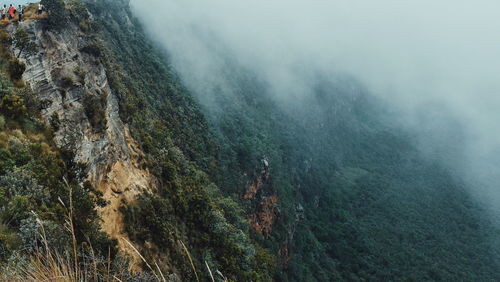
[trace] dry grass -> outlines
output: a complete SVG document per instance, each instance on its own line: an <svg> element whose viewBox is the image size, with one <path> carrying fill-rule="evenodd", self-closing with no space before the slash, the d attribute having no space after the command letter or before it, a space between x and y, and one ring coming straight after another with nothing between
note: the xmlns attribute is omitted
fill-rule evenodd
<svg viewBox="0 0 500 282"><path fill-rule="evenodd" d="M12 281L52 281L56 282L77 281L89 281L86 271L80 273L79 269L74 267L71 259L67 256L62 256L56 253L50 251L48 252L37 252L29 263L26 269L20 270L16 277L11 277L8 279L15 279Z"/></svg>
<svg viewBox="0 0 500 282"><path fill-rule="evenodd" d="M50 248L46 237L43 222L37 218L37 221L41 230L42 246L37 249L27 263L23 264L22 267L17 267L13 269L9 269L0 276L0 281L52 281L56 282L83 281L91 281L94 274L95 269L85 269L81 270L78 264L78 257L76 261L69 252L62 254L55 250Z"/></svg>
<svg viewBox="0 0 500 282"><path fill-rule="evenodd" d="M37 9L38 5L37 3L34 3L24 6L24 11L23 18L28 19L39 19L46 18L47 16L45 12L40 15L37 14Z"/></svg>
<svg viewBox="0 0 500 282"><path fill-rule="evenodd" d="M123 275L123 272L115 272L111 271L111 260L109 256L106 260L99 259L93 256L83 262L79 261L77 255L77 260L75 264L74 254L72 250L62 253L50 248L45 237L43 229L43 223L38 221L41 227L42 239L43 246L35 251L29 260L21 266L16 266L10 269L2 269L3 273L0 273L0 281L10 281L14 282L29 281L66 282L99 281L104 281L108 282L115 281L142 281L142 278L132 278L128 275ZM168 281L155 261L154 269L130 242L126 241L138 254L149 269L151 274L148 276L147 281L153 281L164 282ZM214 274L208 264L205 260L210 282L221 281L226 282L230 281L217 269ZM194 264L190 258L191 265L198 281L199 281ZM183 243L187 256L190 257L189 252ZM217 281L214 277L215 273L218 277Z"/></svg>
<svg viewBox="0 0 500 282"><path fill-rule="evenodd" d="M50 248L47 239L43 222L33 213L37 219L37 222L40 227L40 233L41 241L43 246L38 248L23 268L14 269L7 274L0 275L0 280L5 281L38 281L69 282L92 281L99 281L99 276L105 278L103 281L111 281L110 262L110 257L105 263L107 272L101 273L98 266L104 263L98 260L94 254L92 247L90 249L92 255L90 261L80 262L78 254L78 245L74 228L73 220L74 216L73 212L72 189L65 179L63 180L69 189L69 207L59 198L59 200L66 210L65 227L71 235L72 242L70 250L64 253L58 251Z"/></svg>
<svg viewBox="0 0 500 282"><path fill-rule="evenodd" d="M164 282L168 281L162 272L159 266L156 262L152 264L148 262L135 246L127 240L122 238L138 255L149 270L143 277L147 277L146 279L142 279L129 273L125 263L121 268L112 270L112 266L111 256L109 252L107 259L96 256L90 242L87 242L88 248L86 252L91 255L83 256L79 251L73 221L74 217L71 185L64 179L69 191L69 203L65 203L59 198L60 202L66 211L65 217L65 226L70 235L71 241L70 247L64 251L60 251L49 246L49 241L46 235L44 224L33 211L40 231L41 244L27 260L16 265L0 269L0 281L34 281L67 282L98 281L153 281ZM184 243L179 240L179 244L184 251L189 261L193 272L196 278L196 281L200 281L192 258L188 249ZM209 264L205 261L206 266L210 280L215 282L214 274L210 268ZM218 277L218 281L229 281L218 269L214 272Z"/></svg>
<svg viewBox="0 0 500 282"><path fill-rule="evenodd" d="M190 253L184 243L180 240L179 241L188 258L194 274L195 274L196 280L199 282L199 279L197 274L196 269L191 256Z"/></svg>
<svg viewBox="0 0 500 282"><path fill-rule="evenodd" d="M147 261L138 250L134 247L132 243L125 239L123 239L138 255L151 271L155 277L157 281L167 282L166 281L166 280L158 265L155 263L157 270L153 269ZM159 277L161 276L162 278ZM157 272L158 270L158 274Z"/></svg>
<svg viewBox="0 0 500 282"><path fill-rule="evenodd" d="M73 220L74 216L73 210L72 193L71 185L64 179L69 191L69 204L64 203L59 197L59 201L66 210L65 219L65 226L71 237L71 247L62 252L50 247L48 241L45 230L43 221L33 212L40 230L41 246L37 248L32 256L26 262L0 270L0 281L39 281L62 282L103 281L140 281L141 279L133 278L125 269L125 265L122 270L116 271L111 269L112 262L109 252L107 259L98 258L95 254L90 242L88 242L90 256L82 260L82 256L78 251L78 243L76 237ZM152 264L148 262L132 243L125 239L123 239L137 254L145 264L149 270L148 281L166 282L167 280L157 263ZM188 257L197 280L199 281L194 264L189 252L184 243L180 242ZM206 262L210 277L215 281L211 271Z"/></svg>

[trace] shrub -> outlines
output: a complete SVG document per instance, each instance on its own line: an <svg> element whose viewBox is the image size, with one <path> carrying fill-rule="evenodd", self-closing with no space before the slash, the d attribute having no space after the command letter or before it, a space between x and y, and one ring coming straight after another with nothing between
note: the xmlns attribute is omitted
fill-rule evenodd
<svg viewBox="0 0 500 282"><path fill-rule="evenodd" d="M60 225L48 220L38 220L34 214L30 214L28 218L21 220L18 234L22 242L22 249L26 251L33 252L39 247L42 240L45 240L49 247L53 248L62 252L71 240L68 233L63 226ZM41 224L43 224L43 230L41 230ZM44 238L41 237L43 233Z"/></svg>
<svg viewBox="0 0 500 282"><path fill-rule="evenodd" d="M1 31L0 34L0 44L1 42L4 46L8 46L12 43L12 39L11 36L7 33L3 31Z"/></svg>
<svg viewBox="0 0 500 282"><path fill-rule="evenodd" d="M0 259L6 259L12 254L12 250L16 248L21 244L20 239L17 235L16 233L9 229L6 225L2 224L0 224Z"/></svg>
<svg viewBox="0 0 500 282"><path fill-rule="evenodd" d="M77 66L74 71L74 73L77 77L78 79L78 83L80 83L82 85L86 84L85 83L85 73L80 66Z"/></svg>
<svg viewBox="0 0 500 282"><path fill-rule="evenodd" d="M11 118L17 118L24 117L26 113L26 108L24 102L24 100L20 97L16 95L12 94L7 94L1 99L0 104L0 108L3 114Z"/></svg>
<svg viewBox="0 0 500 282"><path fill-rule="evenodd" d="M6 173L6 172L14 167L15 163L10 152L8 150L4 149L0 149L0 174ZM0 198L0 200L0 205L2 202ZM3 189L2 192L6 189ZM1 199L1 194L0 197Z"/></svg>
<svg viewBox="0 0 500 282"><path fill-rule="evenodd" d="M65 76L61 78L61 86L64 88L70 88L74 86L75 84L75 83L72 77L68 76Z"/></svg>
<svg viewBox="0 0 500 282"><path fill-rule="evenodd" d="M30 87L26 87L24 84L22 88L18 87L14 89L14 94L20 97L24 100L25 105L27 109L30 113L35 113L39 111L41 107L41 103L39 97L32 91Z"/></svg>
<svg viewBox="0 0 500 282"><path fill-rule="evenodd" d="M9 79L7 79L4 75L0 74L0 97L1 97L6 94L10 92L11 91L12 83Z"/></svg>
<svg viewBox="0 0 500 282"><path fill-rule="evenodd" d="M15 196L10 200L8 204L4 207L0 216L3 222L7 222L11 226L16 227L20 225L21 221L29 217L30 213L34 208L36 206L33 200L28 197L24 196Z"/></svg>
<svg viewBox="0 0 500 282"><path fill-rule="evenodd" d="M107 93L103 94L99 97L98 96L87 93L84 97L83 101L83 105L85 110L85 113L90 123L96 132L100 132L105 129L106 123L106 111L105 113Z"/></svg>
<svg viewBox="0 0 500 282"><path fill-rule="evenodd" d="M22 76L26 69L26 65L22 62L16 58L14 58L14 57L10 59L8 63L8 71L11 78L12 79L16 80L20 80L22 77Z"/></svg>
<svg viewBox="0 0 500 282"><path fill-rule="evenodd" d="M88 54L93 56L97 58L101 56L102 50L101 52L101 47L96 41L92 42L80 49L80 51Z"/></svg>
<svg viewBox="0 0 500 282"><path fill-rule="evenodd" d="M30 56L36 54L38 48L35 42L33 42L30 40L28 32L24 29L20 28L15 31L14 36L12 41L14 45L19 51L17 58L21 57L22 53L26 56Z"/></svg>
<svg viewBox="0 0 500 282"><path fill-rule="evenodd" d="M29 172L22 169L16 169L16 170L9 172L5 175L0 177L0 186L5 187L6 189L6 193L8 197L23 196L30 198L39 203L44 204L42 203L48 204L50 196L48 190L43 187L44 186L39 185L37 180L31 176Z"/></svg>
<svg viewBox="0 0 500 282"><path fill-rule="evenodd" d="M54 131L58 131L60 128L60 124L61 124L59 116L57 112L54 112L51 116L49 120L49 123Z"/></svg>
<svg viewBox="0 0 500 282"><path fill-rule="evenodd" d="M68 21L68 16L64 0L41 0L41 4L43 4L48 14L47 21L48 26L52 28L61 28L65 26Z"/></svg>

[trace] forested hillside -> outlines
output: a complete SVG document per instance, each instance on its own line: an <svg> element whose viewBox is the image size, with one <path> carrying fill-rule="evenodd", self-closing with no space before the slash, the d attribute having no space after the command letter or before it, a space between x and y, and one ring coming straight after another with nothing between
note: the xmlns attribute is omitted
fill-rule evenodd
<svg viewBox="0 0 500 282"><path fill-rule="evenodd" d="M14 23L2 25L1 29L0 131L0 256L3 272L25 277L18 271L37 258L46 258L44 248L53 249L77 269L90 269L84 280L105 280L114 275L122 281L223 281L224 277L230 281L500 281L499 229L494 226L478 202L467 193L464 180L418 149L416 137L398 125L397 116L352 77L319 75L312 78L313 91L303 99L283 104L273 97L271 90L258 76L228 57L218 77L224 82L225 88L212 87L202 94L173 68L169 53L155 44L132 13L126 0L88 0L67 2L53 1L56 8L48 11L49 18L32 18L24 27L38 47L38 52L15 59L12 41ZM51 72L59 98L47 101L40 96L47 88L43 84L29 85L22 75L27 78L45 57L59 55L51 40L67 40L68 52L79 56L57 58L69 64L81 64L79 73ZM134 187L115 191L101 182L115 168L104 159L123 157L107 147L123 143L133 152L122 158L149 177L148 187L130 194ZM83 123L82 148L62 145L63 128L76 128L70 121L76 116ZM112 211L123 215L122 230L109 234L103 226L112 197L120 199L119 209ZM91 151L96 156L83 162L87 138L96 138L94 143L110 144ZM124 131L125 140L108 138L110 128ZM63 23L50 20L51 13L64 13ZM124 238L134 245L133 250L124 250ZM113 115L115 96L119 118ZM141 253L139 260L125 256Z"/></svg>
<svg viewBox="0 0 500 282"><path fill-rule="evenodd" d="M371 279L382 280L403 278L409 280L485 280L498 278L497 269L499 254L492 246L497 230L493 229L478 204L468 195L460 178L448 171L434 160L428 160L417 148L415 137L397 126L381 103L371 96L355 81L349 78L316 77L316 90L307 101L280 105L268 95L266 86L253 73L229 61L220 75L230 87L215 94L208 90L214 103L202 109L208 124L190 134L175 133L175 126L182 118L160 118L172 134L175 143L230 197L244 210L243 216L250 224L249 234L254 242L268 250L277 268L272 271L274 279L296 281L352 280ZM142 84L144 92L163 83L179 85L183 82L174 75L175 70L168 66L168 54L143 52L143 39L136 34L124 34L111 29L108 35L121 34L117 42L141 42L138 44L126 44L130 49L128 55L123 56L131 59L123 65L139 76L151 72L136 68L159 64L168 80L151 80L152 84ZM183 86L165 95L191 96ZM188 112L182 106L182 113L201 115L195 107ZM160 115L165 113L158 104L159 96L150 106L159 108ZM224 207L227 218L232 216L228 207ZM159 54L146 59L142 54ZM197 144L196 149L188 144Z"/></svg>

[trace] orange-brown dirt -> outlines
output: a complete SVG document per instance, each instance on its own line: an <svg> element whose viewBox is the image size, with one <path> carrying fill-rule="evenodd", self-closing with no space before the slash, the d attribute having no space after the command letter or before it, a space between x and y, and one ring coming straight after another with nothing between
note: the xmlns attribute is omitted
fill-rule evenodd
<svg viewBox="0 0 500 282"><path fill-rule="evenodd" d="M276 210L278 199L276 196L270 196L264 198L260 203L258 212L252 215L250 219L251 226L258 232L262 234L267 240L271 232L276 219Z"/></svg>

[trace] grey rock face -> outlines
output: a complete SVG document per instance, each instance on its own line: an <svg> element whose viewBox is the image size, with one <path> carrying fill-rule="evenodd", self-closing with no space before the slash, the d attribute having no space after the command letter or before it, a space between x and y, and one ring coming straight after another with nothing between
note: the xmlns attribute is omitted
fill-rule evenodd
<svg viewBox="0 0 500 282"><path fill-rule="evenodd" d="M100 211L103 219L103 230L116 239L127 237L123 232L123 217L118 210L122 200L132 201L136 195L155 186L153 178L148 171L140 168L142 153L130 134L128 128L119 117L118 100L109 85L105 67L91 54L81 50L90 43L76 25L69 25L61 31L55 32L44 30L39 21L28 20L18 24L9 26L8 30L12 35L16 28L25 28L39 47L38 54L22 59L27 65L23 78L31 87L43 103L42 117L49 124L54 119L58 120L55 136L55 141L58 146L74 153L74 161L83 164L86 168L87 179L97 188L101 190L109 204ZM120 240L120 247L133 257L135 252L128 252L128 246Z"/></svg>

